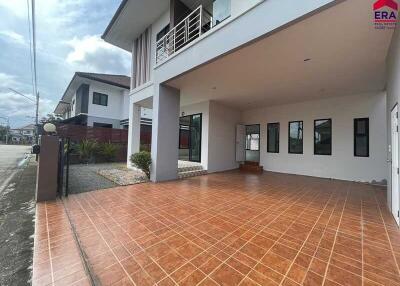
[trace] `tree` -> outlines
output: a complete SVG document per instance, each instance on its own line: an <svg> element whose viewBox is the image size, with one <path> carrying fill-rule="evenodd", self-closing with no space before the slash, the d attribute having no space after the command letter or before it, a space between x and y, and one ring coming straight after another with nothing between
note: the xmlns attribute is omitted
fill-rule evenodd
<svg viewBox="0 0 400 286"><path fill-rule="evenodd" d="M41 118L40 120L40 124L52 123L54 124L58 123L63 119L59 116L54 114L47 114L47 116Z"/></svg>
<svg viewBox="0 0 400 286"><path fill-rule="evenodd" d="M5 143L7 132L9 135L9 127L7 126L0 125L0 141L4 141ZM10 141L10 138L9 139Z"/></svg>

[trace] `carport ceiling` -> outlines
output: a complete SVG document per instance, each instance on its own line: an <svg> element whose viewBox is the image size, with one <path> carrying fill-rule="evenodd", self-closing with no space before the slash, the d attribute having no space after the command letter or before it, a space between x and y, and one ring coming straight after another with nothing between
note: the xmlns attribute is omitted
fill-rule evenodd
<svg viewBox="0 0 400 286"><path fill-rule="evenodd" d="M341 96L383 90L385 86L385 62L393 32L392 30L378 30L374 28L372 5L374 1L368 0L347 0L247 46L172 80L168 84L181 90L181 104L185 105L206 100L216 100L241 110L249 108L309 100L322 97Z"/></svg>

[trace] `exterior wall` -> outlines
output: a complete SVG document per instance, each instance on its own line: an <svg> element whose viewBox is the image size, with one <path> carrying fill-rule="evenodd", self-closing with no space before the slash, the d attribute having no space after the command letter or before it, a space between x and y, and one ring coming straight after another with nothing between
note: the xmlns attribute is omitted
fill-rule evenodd
<svg viewBox="0 0 400 286"><path fill-rule="evenodd" d="M154 67L156 64L155 53L156 55L156 38L158 33L166 26L170 23L170 12L171 11L167 10L162 15L156 22L152 24L152 30L151 51L151 59L150 66L151 64L150 75L151 82L154 78Z"/></svg>
<svg viewBox="0 0 400 286"><path fill-rule="evenodd" d="M387 144L390 145L391 139L391 111L396 104L398 104L400 97L400 53L399 55L400 47L400 30L398 27L395 32L393 37L391 47L387 59L388 72L387 73L388 77L387 86L387 107L386 111L387 117L387 130L388 128L387 137ZM391 165L389 164L387 165L388 179L388 189L387 193L388 205L390 209L392 207L391 198ZM389 152L389 148L387 148L387 157L391 159L391 155ZM395 187L400 188L400 185Z"/></svg>
<svg viewBox="0 0 400 286"><path fill-rule="evenodd" d="M208 170L209 166L208 165L208 155L209 133L209 108L210 104L208 100L207 102L203 102L191 105L184 106L180 108L180 117L184 111L185 115L189 115L197 114L201 113L202 115L202 119L201 152L201 163L204 169Z"/></svg>
<svg viewBox="0 0 400 286"><path fill-rule="evenodd" d="M385 183L387 179L386 162L386 97L385 93L359 95L340 97L272 107L246 111L242 118L245 124L260 124L261 141L260 146L260 163L265 170L279 172L320 177L367 182ZM332 118L332 156L326 156L314 155L314 139L313 132L315 119L325 119ZM370 158L354 157L354 119L363 117L370 117ZM302 120L304 125L303 144L303 154L288 154L288 121ZM280 153L267 153L267 123L280 122Z"/></svg>
<svg viewBox="0 0 400 286"><path fill-rule="evenodd" d="M210 101L209 106L209 123L208 146L208 172L217 172L235 169L239 167L238 163L236 161L236 125L240 123L241 117L240 111L235 110L213 101Z"/></svg>
<svg viewBox="0 0 400 286"><path fill-rule="evenodd" d="M245 1L241 0L231 0L231 17L236 17L243 13L254 6L255 5L265 0L249 0Z"/></svg>
<svg viewBox="0 0 400 286"><path fill-rule="evenodd" d="M124 98L122 94L123 93L122 89L110 86L110 85L99 83L93 83L93 81L90 85L89 92L88 116L92 116L112 119L119 120L127 118L122 118L123 112L121 108ZM93 92L103 93L108 95L108 105L104 106L93 104ZM128 110L128 105L124 107Z"/></svg>

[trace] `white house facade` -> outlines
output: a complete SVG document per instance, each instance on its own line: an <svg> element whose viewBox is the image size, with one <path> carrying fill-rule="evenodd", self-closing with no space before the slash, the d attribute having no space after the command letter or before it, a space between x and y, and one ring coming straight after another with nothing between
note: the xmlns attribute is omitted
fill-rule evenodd
<svg viewBox="0 0 400 286"><path fill-rule="evenodd" d="M106 41L132 53L132 77L129 95L129 139L128 156L139 150L141 111L144 107L152 110L153 119L152 138L152 181L160 181L177 179L178 159L200 162L208 172L219 172L238 168L241 163L249 161L258 164L269 171L388 185L388 204L398 222L399 198L399 163L398 103L400 99L400 28L388 24L390 19L379 19L381 11L394 12L392 7L376 7L374 0L317 0L313 1L263 0L242 1L234 0L197 1L191 0L124 0L103 35Z"/></svg>
<svg viewBox="0 0 400 286"><path fill-rule="evenodd" d="M94 127L116 128L117 129L128 128L129 108L129 100L130 80L129 76L77 72L74 76L57 106L54 113L60 115L65 123L75 124Z"/></svg>

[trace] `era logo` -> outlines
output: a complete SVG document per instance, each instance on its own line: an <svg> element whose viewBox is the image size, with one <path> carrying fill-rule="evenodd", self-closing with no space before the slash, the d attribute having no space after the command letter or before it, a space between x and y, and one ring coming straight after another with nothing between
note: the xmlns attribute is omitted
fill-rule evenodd
<svg viewBox="0 0 400 286"><path fill-rule="evenodd" d="M395 27L397 21L399 5L398 4L395 0L379 0L374 3L373 8L374 12L375 24L379 29L386 28Z"/></svg>

